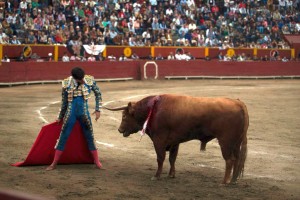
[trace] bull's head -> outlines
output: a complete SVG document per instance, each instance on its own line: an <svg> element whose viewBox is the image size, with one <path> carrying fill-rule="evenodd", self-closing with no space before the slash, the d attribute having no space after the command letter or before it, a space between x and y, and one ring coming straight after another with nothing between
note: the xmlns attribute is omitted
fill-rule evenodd
<svg viewBox="0 0 300 200"><path fill-rule="evenodd" d="M138 124L138 123L134 116L135 112L134 105L136 104L132 102L129 102L127 106L116 108L109 108L105 107L103 108L112 111L116 111L123 110L122 115L122 120L118 130L124 137L128 137L129 135L137 132L142 129L142 126Z"/></svg>

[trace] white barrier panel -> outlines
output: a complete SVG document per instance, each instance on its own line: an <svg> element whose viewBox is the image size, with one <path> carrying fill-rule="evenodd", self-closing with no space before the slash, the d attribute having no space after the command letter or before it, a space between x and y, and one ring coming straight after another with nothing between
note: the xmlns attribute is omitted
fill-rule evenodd
<svg viewBox="0 0 300 200"><path fill-rule="evenodd" d="M156 62L152 61L147 61L144 65L144 79L148 79L146 70L148 65L150 64L154 64L155 68L155 75L154 79L157 79L158 77L158 66Z"/></svg>

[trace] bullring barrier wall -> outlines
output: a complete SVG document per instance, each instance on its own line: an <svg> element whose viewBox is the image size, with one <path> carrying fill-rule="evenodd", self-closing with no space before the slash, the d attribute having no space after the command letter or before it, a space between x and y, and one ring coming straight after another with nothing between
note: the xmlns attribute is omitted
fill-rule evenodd
<svg viewBox="0 0 300 200"><path fill-rule="evenodd" d="M59 82L66 77L70 76L70 72L73 67L78 66L82 67L86 72L86 74L90 74L94 76L96 80L101 81L126 80L138 80L161 79L178 79L201 78L300 78L300 62L293 61L287 62L275 61L255 62L257 61L243 62L227 62L214 60L208 61L201 60L179 61L170 61L166 60L156 61L138 60L140 61L107 61L85 62L56 62L52 61L48 62L34 62L30 61L24 62L2 62L0 66L0 85L11 85L37 83Z"/></svg>

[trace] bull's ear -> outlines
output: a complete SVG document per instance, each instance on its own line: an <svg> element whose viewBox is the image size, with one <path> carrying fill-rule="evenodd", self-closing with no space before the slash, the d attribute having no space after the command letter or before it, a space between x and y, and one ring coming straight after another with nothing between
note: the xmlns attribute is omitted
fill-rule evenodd
<svg viewBox="0 0 300 200"><path fill-rule="evenodd" d="M133 115L134 113L134 107L135 103L133 102L129 102L128 105L128 111L130 115Z"/></svg>

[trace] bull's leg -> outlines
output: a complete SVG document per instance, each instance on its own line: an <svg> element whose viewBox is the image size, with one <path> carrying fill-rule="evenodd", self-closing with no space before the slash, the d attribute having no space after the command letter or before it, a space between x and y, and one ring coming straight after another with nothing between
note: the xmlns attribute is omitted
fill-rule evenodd
<svg viewBox="0 0 300 200"><path fill-rule="evenodd" d="M238 167L238 161L239 163L238 159L235 159L233 162L233 173L232 178L230 182L234 184L236 183L238 175L238 172L237 174L238 170L237 171Z"/></svg>
<svg viewBox="0 0 300 200"><path fill-rule="evenodd" d="M177 145L175 145L170 148L169 157L170 169L169 173L169 177L174 178L175 178L175 162L178 154L179 144Z"/></svg>
<svg viewBox="0 0 300 200"><path fill-rule="evenodd" d="M225 161L225 173L224 178L222 182L222 184L226 184L230 183L230 178L233 167L234 161L234 159L231 152L232 148L225 142L223 142L219 140L219 143L221 147L222 155Z"/></svg>
<svg viewBox="0 0 300 200"><path fill-rule="evenodd" d="M205 151L206 149L206 144L208 143L204 142L201 142L201 146L200 151Z"/></svg>
<svg viewBox="0 0 300 200"><path fill-rule="evenodd" d="M222 184L226 184L230 183L230 177L232 170L233 166L233 162L235 162L231 159L229 159L225 161L226 165L224 178Z"/></svg>
<svg viewBox="0 0 300 200"><path fill-rule="evenodd" d="M163 163L165 159L166 153L166 149L164 148L155 146L155 150L157 155L157 160L158 166L155 176L150 179L153 180L158 180L160 177L163 167Z"/></svg>
<svg viewBox="0 0 300 200"><path fill-rule="evenodd" d="M239 163L240 149L240 145L236 145L235 150L234 148L234 153L233 153L235 157L233 167L233 174L232 176L231 183L236 183L237 179L239 175Z"/></svg>

